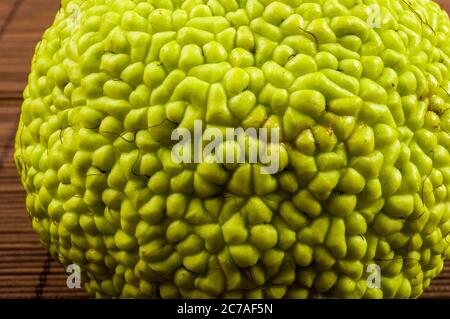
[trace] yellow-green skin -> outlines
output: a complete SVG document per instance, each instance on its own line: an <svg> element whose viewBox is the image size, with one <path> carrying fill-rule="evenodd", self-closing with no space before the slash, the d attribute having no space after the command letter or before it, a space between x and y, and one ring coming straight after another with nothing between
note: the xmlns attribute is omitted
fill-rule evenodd
<svg viewBox="0 0 450 319"><path fill-rule="evenodd" d="M53 257L65 265L76 263L81 266L86 290L94 297L164 297L302 298L329 297L352 298L418 298L442 269L444 260L449 257L450 232L450 114L449 110L450 26L448 15L430 0L318 0L314 1L226 0L63 0L62 7L38 46L26 90L16 142L15 160L27 193L26 203L34 228ZM261 175L257 164L176 164L169 155L174 142L169 139L176 126L192 129L194 120L201 120L210 127L281 128L281 169L276 175ZM367 279L371 263L381 266L381 288L368 288ZM381 19L373 16L374 4L379 4Z"/></svg>

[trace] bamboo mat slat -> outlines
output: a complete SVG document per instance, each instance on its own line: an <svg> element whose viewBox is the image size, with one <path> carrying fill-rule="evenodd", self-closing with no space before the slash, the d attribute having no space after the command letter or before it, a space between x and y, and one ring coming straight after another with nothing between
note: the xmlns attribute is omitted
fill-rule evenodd
<svg viewBox="0 0 450 319"><path fill-rule="evenodd" d="M59 0L0 0L0 27L4 31L0 31L0 298L87 298L86 293L81 289L68 289L66 283L67 277L62 267L49 258L31 227L31 223L25 208L24 194L15 170L12 158L13 153L12 149L15 130L20 109L22 91L25 85L32 55L36 44L45 28L51 23L59 5ZM9 16L14 8L16 6L13 17Z"/></svg>
<svg viewBox="0 0 450 319"><path fill-rule="evenodd" d="M25 197L13 163L13 142L21 101L21 93L25 85L30 62L36 44L45 28L51 23L59 5L59 0L0 0L0 298L84 298L88 295L81 289L69 289L66 285L66 275L63 268L49 258L32 229L28 215L25 208ZM428 298L450 298L450 265L449 263L439 277L434 280L424 296ZM442 0L441 4L450 9L450 1Z"/></svg>
<svg viewBox="0 0 450 319"><path fill-rule="evenodd" d="M16 0L2 0L0 3L0 32L1 34L2 30L7 23L8 17L13 9L14 5Z"/></svg>
<svg viewBox="0 0 450 319"><path fill-rule="evenodd" d="M20 98L23 88L25 84L32 54L37 43L44 29L51 24L60 4L59 0L0 0L3 3L14 2L16 9L14 10L5 8L4 14L8 12L7 18L3 19L9 23L3 27L3 32L0 41L0 98L5 97L9 97ZM12 17L8 16L13 13Z"/></svg>

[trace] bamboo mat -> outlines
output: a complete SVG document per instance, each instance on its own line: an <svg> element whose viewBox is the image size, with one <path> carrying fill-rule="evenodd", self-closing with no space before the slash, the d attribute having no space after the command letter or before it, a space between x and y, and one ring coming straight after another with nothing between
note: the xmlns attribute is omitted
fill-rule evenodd
<svg viewBox="0 0 450 319"><path fill-rule="evenodd" d="M88 297L82 289L69 289L66 285L66 276L62 267L52 260L43 248L31 227L30 221L26 212L24 194L15 170L12 158L13 152L13 143L21 102L21 92L25 85L30 60L35 46L43 31L51 22L59 6L59 0L0 0L0 298L83 298ZM446 268L427 291L424 296L430 298L450 298L450 262ZM440 1L450 10L450 0Z"/></svg>
<svg viewBox="0 0 450 319"><path fill-rule="evenodd" d="M84 298L88 295L81 289L69 289L66 285L66 275L63 268L53 261L42 247L37 237L32 229L31 224L25 209L24 195L12 160L14 133L16 129L21 102L21 92L24 88L31 58L35 46L43 31L51 22L59 6L59 0L0 0L0 298Z"/></svg>

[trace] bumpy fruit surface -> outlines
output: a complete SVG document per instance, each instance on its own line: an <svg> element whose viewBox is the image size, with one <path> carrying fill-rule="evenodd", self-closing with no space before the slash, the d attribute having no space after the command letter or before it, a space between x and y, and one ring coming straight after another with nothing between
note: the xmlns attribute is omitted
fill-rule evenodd
<svg viewBox="0 0 450 319"><path fill-rule="evenodd" d="M86 290L95 297L147 297L293 298L336 297L403 298L420 296L443 267L444 260L449 257L450 229L450 114L449 110L450 24L448 16L431 0L279 0L63 0L59 13L37 48L24 98L16 143L15 160L27 193L26 203L34 228L53 257L65 265L76 263L81 267ZM280 169L275 175L260 174L260 164L177 164L171 156L171 133L177 128L193 129L195 119L203 121L204 127L280 128ZM380 286L370 279L380 268Z"/></svg>

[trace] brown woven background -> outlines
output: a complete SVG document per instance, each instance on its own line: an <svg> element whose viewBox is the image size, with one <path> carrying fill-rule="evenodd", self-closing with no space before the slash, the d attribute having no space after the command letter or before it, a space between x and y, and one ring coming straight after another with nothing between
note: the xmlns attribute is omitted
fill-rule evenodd
<svg viewBox="0 0 450 319"><path fill-rule="evenodd" d="M47 255L31 227L30 221L25 210L24 195L12 161L14 135L16 128L21 102L21 92L25 86L27 73L34 48L43 31L51 22L59 6L59 0L0 0L0 298L84 298L87 294L81 289L70 289L66 287L66 276L63 269ZM427 291L424 297L435 298L450 298L450 263ZM439 0L441 4L450 10L450 0Z"/></svg>

